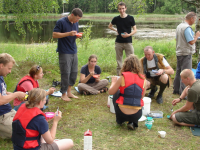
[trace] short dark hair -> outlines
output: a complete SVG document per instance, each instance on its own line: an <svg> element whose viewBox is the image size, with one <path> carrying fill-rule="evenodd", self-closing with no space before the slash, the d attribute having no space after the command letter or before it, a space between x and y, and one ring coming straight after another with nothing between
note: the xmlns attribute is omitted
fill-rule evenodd
<svg viewBox="0 0 200 150"><path fill-rule="evenodd" d="M185 19L187 20L191 20L189 19L196 17L196 13L194 12L190 12L186 15Z"/></svg>
<svg viewBox="0 0 200 150"><path fill-rule="evenodd" d="M75 17L76 16L82 17L83 15L83 13L81 9L79 8L74 8L72 11L72 15L73 13Z"/></svg>
<svg viewBox="0 0 200 150"><path fill-rule="evenodd" d="M118 9L119 4L121 6L125 6L126 9L126 4L123 2L119 2L117 6Z"/></svg>

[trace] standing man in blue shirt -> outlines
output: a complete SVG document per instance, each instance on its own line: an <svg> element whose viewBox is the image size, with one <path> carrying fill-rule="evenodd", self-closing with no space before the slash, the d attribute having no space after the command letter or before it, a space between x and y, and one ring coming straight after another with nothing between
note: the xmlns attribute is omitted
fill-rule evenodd
<svg viewBox="0 0 200 150"><path fill-rule="evenodd" d="M119 16L114 17L110 24L109 24L108 28L118 33L117 34L117 35L115 43L116 56L117 64L117 74L119 77L122 66L123 52L124 49L127 57L131 54L134 54L134 49L132 43L132 35L133 35L137 32L134 18L126 13L126 8L127 10L126 4L123 2L119 2L118 5L118 10L120 14ZM112 27L114 26L112 25L116 25L117 29Z"/></svg>
<svg viewBox="0 0 200 150"><path fill-rule="evenodd" d="M57 51L59 54L59 63L61 75L61 90L60 90L62 94L61 98L65 101L71 101L70 97L71 98L79 98L71 93L71 88L75 83L77 77L78 67L77 49L76 42L76 35L79 31L78 26L78 22L81 18L83 14L81 9L77 8L74 8L69 16L61 18L61 19L57 21L55 28L54 26L53 34L53 38L58 38L58 42Z"/></svg>
<svg viewBox="0 0 200 150"><path fill-rule="evenodd" d="M197 18L195 13L194 12L190 12L186 15L185 20L185 22L179 24L176 29L176 52L177 60L176 75L174 80L173 87L174 89L173 94L177 94L181 95L181 94L185 88L185 85L181 82L180 73L185 69L192 69L192 54L196 53L195 52L195 43L200 35L200 33L198 30L194 36L194 32L192 30L191 25L193 25L195 23L196 19Z"/></svg>
<svg viewBox="0 0 200 150"><path fill-rule="evenodd" d="M17 92L13 93L7 92L5 83L4 78L7 74L11 73L11 70L15 62L14 58L10 55L6 53L2 53L1 55L0 53L0 137L3 138L11 138L12 134L12 125L13 119L16 113L16 111L12 109L11 105L8 103L16 98L23 100L25 97L26 93L22 92Z"/></svg>

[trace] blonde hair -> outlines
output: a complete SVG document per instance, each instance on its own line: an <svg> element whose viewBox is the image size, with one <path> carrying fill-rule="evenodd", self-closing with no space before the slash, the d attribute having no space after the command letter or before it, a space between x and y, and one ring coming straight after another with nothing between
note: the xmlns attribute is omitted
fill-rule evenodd
<svg viewBox="0 0 200 150"><path fill-rule="evenodd" d="M7 64L11 62L13 62L13 64L15 64L15 60L14 59L10 54L6 53L2 53L1 55L0 53L0 64L6 65Z"/></svg>
<svg viewBox="0 0 200 150"><path fill-rule="evenodd" d="M120 73L129 71L137 74L138 74L138 75L141 79L145 79L141 76L143 74L142 69L141 63L140 62L136 55L132 54L128 56L125 60L122 67L121 71L122 72Z"/></svg>
<svg viewBox="0 0 200 150"><path fill-rule="evenodd" d="M181 77L185 78L184 79L188 78L192 80L194 80L195 79L193 71L189 69L185 69L180 73Z"/></svg>
<svg viewBox="0 0 200 150"><path fill-rule="evenodd" d="M33 79L35 75L39 74L42 68L38 65L33 65L35 66L32 66L29 72L29 74Z"/></svg>
<svg viewBox="0 0 200 150"><path fill-rule="evenodd" d="M32 108L39 104L40 102L41 101L45 99L46 95L46 91L42 89L38 88L33 88L32 90L28 92L28 101L26 103L26 107L28 108Z"/></svg>

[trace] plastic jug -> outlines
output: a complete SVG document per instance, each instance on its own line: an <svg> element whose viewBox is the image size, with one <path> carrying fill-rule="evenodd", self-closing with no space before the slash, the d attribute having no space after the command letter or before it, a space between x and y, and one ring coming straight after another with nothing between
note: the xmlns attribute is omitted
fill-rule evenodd
<svg viewBox="0 0 200 150"><path fill-rule="evenodd" d="M147 117L147 120L145 122L145 126L149 129L151 129L154 121L152 117Z"/></svg>

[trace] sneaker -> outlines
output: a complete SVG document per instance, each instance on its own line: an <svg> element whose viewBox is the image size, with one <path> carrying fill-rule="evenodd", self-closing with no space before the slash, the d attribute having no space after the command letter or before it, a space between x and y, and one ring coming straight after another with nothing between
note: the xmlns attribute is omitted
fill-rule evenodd
<svg viewBox="0 0 200 150"><path fill-rule="evenodd" d="M127 124L127 128L131 130L135 130L135 128L133 122Z"/></svg>

